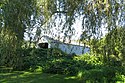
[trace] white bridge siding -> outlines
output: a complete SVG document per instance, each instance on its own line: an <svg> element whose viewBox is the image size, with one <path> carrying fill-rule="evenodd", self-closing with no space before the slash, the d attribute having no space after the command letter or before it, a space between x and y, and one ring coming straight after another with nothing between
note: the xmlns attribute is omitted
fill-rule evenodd
<svg viewBox="0 0 125 83"><path fill-rule="evenodd" d="M82 46L70 44L60 43L50 43L50 48L58 48L62 50L62 51L67 53L68 54L76 53L74 54L79 55L86 53L89 53L90 51L90 49L91 48Z"/></svg>
<svg viewBox="0 0 125 83"><path fill-rule="evenodd" d="M43 36L39 39L41 40L37 43L48 43L48 48L58 48L64 52L67 52L65 53L70 54L75 53L76 55L80 55L88 52L89 53L90 52L90 48L88 47L83 46L85 45L80 45L76 43L74 44L69 44L61 42L62 41L54 40L54 39L47 36Z"/></svg>

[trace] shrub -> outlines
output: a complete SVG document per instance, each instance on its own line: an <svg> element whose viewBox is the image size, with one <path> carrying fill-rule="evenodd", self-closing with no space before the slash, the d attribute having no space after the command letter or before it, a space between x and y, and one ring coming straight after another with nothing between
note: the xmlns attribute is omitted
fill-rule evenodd
<svg viewBox="0 0 125 83"><path fill-rule="evenodd" d="M91 83L103 83L105 82L101 79L105 78L103 77L103 73L101 72L104 72L100 69L90 69L92 70L88 70L84 71L82 76L84 77L82 78L85 82L89 81Z"/></svg>
<svg viewBox="0 0 125 83"><path fill-rule="evenodd" d="M113 82L113 83L117 81L124 81L124 79L123 79L125 74L124 67L120 66L109 65L103 64L103 60L102 62L99 56L95 56L87 54L86 54L79 56L69 56L57 49L23 49L23 55L21 55L21 58L23 62L22 68L25 70L28 69L31 71L33 71L38 72L38 71L47 73L60 74L77 75L77 77L85 82L102 83L108 83ZM19 67L18 62L17 66L17 70Z"/></svg>
<svg viewBox="0 0 125 83"><path fill-rule="evenodd" d="M76 63L75 65L75 62L69 59L64 58L64 59L61 60L60 58L60 60L58 59L49 63L52 65L49 65L48 69L45 70L45 72L49 73L62 74L71 74L69 75L73 74L72 75L76 74L76 73L78 70L77 65L75 68Z"/></svg>
<svg viewBox="0 0 125 83"><path fill-rule="evenodd" d="M65 57L55 58L51 58L51 60L49 60L46 64L48 65L43 67L47 67L45 68L45 72L50 73L66 74L72 75L76 75L77 74L79 70L88 70L93 68L94 66L89 63L88 62L81 59L80 58L80 57L75 56L75 58L71 57L73 56L69 57L70 56L67 57L66 55Z"/></svg>
<svg viewBox="0 0 125 83"><path fill-rule="evenodd" d="M20 53L20 58L18 62L20 62L21 60L22 65L21 65L18 63L17 62L14 66L14 70L25 70L32 69L33 72L37 67L35 66L40 66L44 69L43 70L49 69L47 68L54 64L52 61L56 59L60 59L64 57L66 54L60 50L56 49L44 49L40 48L42 49L30 48L26 48L28 49L18 49L17 51L19 55ZM51 54L52 52L52 56Z"/></svg>
<svg viewBox="0 0 125 83"><path fill-rule="evenodd" d="M82 80L84 81L82 82L86 82L85 83L87 82L94 83L115 83L119 81L120 82L124 82L125 80L123 73L120 73L122 72L118 70L121 69L116 67L110 66L105 66L99 69L95 69L85 70L80 70L77 75L78 78Z"/></svg>

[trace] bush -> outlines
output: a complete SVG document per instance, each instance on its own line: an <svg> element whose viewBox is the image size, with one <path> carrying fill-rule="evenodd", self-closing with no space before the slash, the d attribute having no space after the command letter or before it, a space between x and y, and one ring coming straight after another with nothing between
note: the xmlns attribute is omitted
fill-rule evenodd
<svg viewBox="0 0 125 83"><path fill-rule="evenodd" d="M112 66L105 66L100 69L94 69L86 70L82 70L78 72L77 77L82 80L84 81L82 82L86 82L85 83L87 82L94 83L116 83L117 81L121 82L125 81L124 75L121 73L122 72L118 70L121 68L117 68Z"/></svg>
<svg viewBox="0 0 125 83"><path fill-rule="evenodd" d="M113 83L117 81L124 81L124 79L123 79L125 74L124 67L120 66L109 65L103 64L103 61L101 61L100 57L95 56L87 54L86 54L79 56L69 56L57 49L37 49L33 48L35 49L22 49L18 52L23 51L23 53L21 56L21 61L23 61L23 65L21 65L24 71L25 70L29 69L27 70L38 72L38 71L48 73L59 74L74 75L78 75L76 76L84 82L103 83L109 83L113 82ZM20 63L18 63L16 67L16 69L20 68L18 64Z"/></svg>
<svg viewBox="0 0 125 83"><path fill-rule="evenodd" d="M103 83L105 82L101 79L105 78L103 77L103 73L101 72L104 72L100 69L90 69L92 70L88 70L84 71L82 77L83 75L82 79L86 82L89 81L91 83Z"/></svg>
<svg viewBox="0 0 125 83"><path fill-rule="evenodd" d="M43 66L44 69L45 67L44 71L48 73L63 74L76 75L79 71L80 70L89 70L93 68L94 68L94 66L88 62L83 60L83 59L80 58L84 56L74 56L74 58L71 56L70 58L68 55L63 57L57 58L50 58L52 59L46 62L46 66ZM88 60L90 60L89 58Z"/></svg>
<svg viewBox="0 0 125 83"><path fill-rule="evenodd" d="M59 74L63 74L76 75L76 74L78 71L78 67L76 61L70 60L69 58L69 60L65 58L66 59L61 60L63 61L58 61L58 60L54 62L51 62L50 68L49 66L48 69L45 70L45 72Z"/></svg>
<svg viewBox="0 0 125 83"><path fill-rule="evenodd" d="M43 67L44 70L48 69L48 67L49 67L54 64L53 63L52 61L56 59L61 59L62 56L62 58L65 57L66 54L60 50L56 49L41 49L43 48L39 49L33 48L29 48L27 49L18 49L17 51L20 57L19 61L14 66L14 70L25 70L32 69L33 72L37 67L35 66L39 66ZM18 64L21 63L22 63L22 65Z"/></svg>

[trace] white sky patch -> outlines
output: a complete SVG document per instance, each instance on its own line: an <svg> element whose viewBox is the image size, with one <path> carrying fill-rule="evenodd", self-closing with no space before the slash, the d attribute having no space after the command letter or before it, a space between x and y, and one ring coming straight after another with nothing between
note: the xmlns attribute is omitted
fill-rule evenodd
<svg viewBox="0 0 125 83"><path fill-rule="evenodd" d="M105 28L108 26L107 22L104 26L103 24L101 30L102 28L102 37L104 37L108 32L109 31Z"/></svg>
<svg viewBox="0 0 125 83"><path fill-rule="evenodd" d="M77 19L73 26L75 30L75 34L76 33L73 37L74 40L78 40L80 38L80 34L81 35L83 30L82 29L82 19Z"/></svg>
<svg viewBox="0 0 125 83"><path fill-rule="evenodd" d="M60 20L60 17L56 17L58 18L55 20L55 24L51 25L53 26L47 27L46 28L47 24L45 24L46 26L39 27L40 30L41 28L41 33L40 37L42 37L44 35L45 37L45 35L55 39L63 41L65 35L64 35L66 29L62 30L63 26L64 23L61 23L65 21L65 17L63 16L61 16L62 20ZM77 18L75 22L72 26L74 29L74 33L71 38L71 41L75 41L79 40L81 35L84 30L82 27L82 16L78 18ZM107 24L103 25L102 26L101 31L102 29L102 33L103 35L102 36L103 38L108 31L106 30ZM31 37L34 37L36 33L37 29L39 25L37 24L35 25L36 29L35 27L32 32ZM24 33L25 38L24 36L25 41L26 40L29 40L28 34L26 33ZM64 32L62 32L63 30Z"/></svg>

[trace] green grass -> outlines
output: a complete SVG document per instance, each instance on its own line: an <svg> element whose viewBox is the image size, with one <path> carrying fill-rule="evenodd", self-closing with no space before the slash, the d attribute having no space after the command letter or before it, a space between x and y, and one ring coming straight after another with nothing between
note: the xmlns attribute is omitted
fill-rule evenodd
<svg viewBox="0 0 125 83"><path fill-rule="evenodd" d="M77 79L75 76L68 76L64 75L52 74L47 74L39 72L32 72L18 71L19 72L5 73L0 73L0 83L82 83L82 81Z"/></svg>

